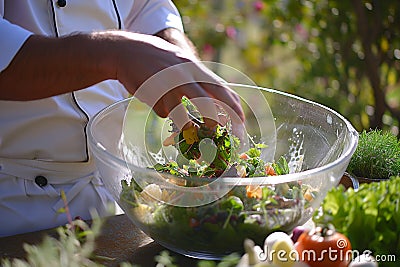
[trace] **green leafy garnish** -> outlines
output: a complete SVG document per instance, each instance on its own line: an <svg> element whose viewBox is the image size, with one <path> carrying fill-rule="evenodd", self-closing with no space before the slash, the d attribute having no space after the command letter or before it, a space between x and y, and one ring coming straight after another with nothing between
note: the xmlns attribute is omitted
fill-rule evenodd
<svg viewBox="0 0 400 267"><path fill-rule="evenodd" d="M231 218L232 214L236 213L238 215L243 209L244 211L244 206L242 201L239 197L235 196L229 196L226 200L221 203L221 208L228 211L228 215L223 225L223 228L224 230L227 226Z"/></svg>
<svg viewBox="0 0 400 267"><path fill-rule="evenodd" d="M209 129L203 123L201 115L193 103L188 98L183 97L182 102L190 116L197 125L178 133L176 128L172 122L172 132L175 132L175 141L174 145L179 153L177 157L176 161L171 161L165 164L156 164L153 168L158 171L181 177L205 177L212 178L220 176L228 170L230 176L235 176L258 177L272 175L281 175L289 173L289 168L285 158L281 157L276 163L268 164L261 159L261 149L268 147L262 143L256 143L250 138L252 146L249 150L245 152L243 158L238 152L240 141L236 136L230 134L230 129L231 125L228 122L225 126L217 125L215 129ZM234 167L240 165L246 170L235 174L230 172Z"/></svg>
<svg viewBox="0 0 400 267"><path fill-rule="evenodd" d="M278 161L272 164L273 169L274 169L277 175L282 175L287 174L289 173L289 169L288 164L285 158L283 156L281 157L280 157Z"/></svg>
<svg viewBox="0 0 400 267"><path fill-rule="evenodd" d="M239 141L237 137L229 134L230 130L230 124L223 126L218 124L215 129L210 129L202 123L203 120L198 110L188 98L183 97L182 102L188 113L198 125L194 126L179 133L175 138L175 146L179 154L176 161L170 162L162 166L157 165L153 168L161 172L168 172L173 175L180 176L188 176L219 177L225 170L231 166L232 156L237 154L233 152L239 147ZM172 131L177 131L172 122Z"/></svg>

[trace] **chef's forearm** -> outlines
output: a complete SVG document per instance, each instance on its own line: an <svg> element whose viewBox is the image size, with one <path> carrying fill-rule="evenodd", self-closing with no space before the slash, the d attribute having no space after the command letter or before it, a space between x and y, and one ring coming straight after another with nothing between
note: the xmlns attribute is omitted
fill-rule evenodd
<svg viewBox="0 0 400 267"><path fill-rule="evenodd" d="M13 100L22 101L39 99L61 94L81 89L107 79L111 79L115 78L115 68L108 52L107 46L107 42L100 41L90 35L79 34L62 38L52 38L35 35L33 35L26 41L7 68L0 73L0 100Z"/></svg>

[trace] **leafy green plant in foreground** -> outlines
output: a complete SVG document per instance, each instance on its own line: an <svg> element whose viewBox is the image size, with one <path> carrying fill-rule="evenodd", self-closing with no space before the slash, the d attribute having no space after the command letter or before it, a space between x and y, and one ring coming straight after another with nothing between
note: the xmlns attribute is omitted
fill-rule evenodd
<svg viewBox="0 0 400 267"><path fill-rule="evenodd" d="M53 267L64 266L76 267L85 266L100 266L95 261L95 257L93 257L93 253L95 245L95 238L100 232L101 222L97 220L90 226L81 220L76 220L66 226L57 228L58 238L47 236L45 236L41 244L35 245L24 244L24 249L26 252L26 260L18 259L4 259L0 262L3 267L26 267L30 266L45 267L49 266Z"/></svg>
<svg viewBox="0 0 400 267"><path fill-rule="evenodd" d="M400 258L400 177L394 177L386 181L376 182L368 184L362 184L357 191L350 188L346 191L343 186L331 189L328 193L322 204L321 211L316 213L313 218L314 222L325 224L329 223L333 224L337 231L340 232L348 237L354 250L358 250L361 254L367 250L372 251L374 255L395 255L397 262ZM379 266L399 266L394 262L382 263Z"/></svg>
<svg viewBox="0 0 400 267"><path fill-rule="evenodd" d="M103 224L102 219L96 218L91 225L81 220L75 220L65 226L61 226L56 229L58 237L45 236L41 243L34 245L24 244L23 246L26 253L25 259L16 259L0 258L0 266L5 267L60 267L64 266L73 267L101 267L113 261L113 259L94 254L95 244L95 239L100 233L101 227ZM236 265L240 258L239 255L234 254L226 257L220 262L201 260L197 262L197 267L231 267ZM161 252L155 257L156 267L177 267L175 258L166 250ZM125 262L118 264L122 267L140 267L140 266Z"/></svg>
<svg viewBox="0 0 400 267"><path fill-rule="evenodd" d="M350 161L347 171L353 175L359 177L372 178L370 179L388 178L400 175L400 143L396 136L395 136L389 132L382 132L382 130L372 130L367 132L365 130L360 133L358 145Z"/></svg>

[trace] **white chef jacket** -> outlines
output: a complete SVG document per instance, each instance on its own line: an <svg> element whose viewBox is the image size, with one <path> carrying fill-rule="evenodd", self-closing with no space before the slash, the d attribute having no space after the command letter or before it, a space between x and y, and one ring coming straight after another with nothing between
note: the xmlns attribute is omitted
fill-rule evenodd
<svg viewBox="0 0 400 267"><path fill-rule="evenodd" d="M95 169L93 161L88 150L87 138L85 133L88 120L100 110L110 104L127 97L127 92L119 82L108 80L82 90L44 99L32 101L0 101L0 236L4 236L54 227L66 223L66 214L56 212L65 205L60 197L62 189L66 194L71 217L79 216L85 219L90 219L89 210L94 207L101 216L107 215L106 205L112 201ZM65 0L65 7L59 0L0 0L0 71L5 69L26 40L32 33L58 37L76 32L87 32L110 29L120 29L149 34L153 34L165 28L172 27L183 30L182 24L178 11L170 0Z"/></svg>

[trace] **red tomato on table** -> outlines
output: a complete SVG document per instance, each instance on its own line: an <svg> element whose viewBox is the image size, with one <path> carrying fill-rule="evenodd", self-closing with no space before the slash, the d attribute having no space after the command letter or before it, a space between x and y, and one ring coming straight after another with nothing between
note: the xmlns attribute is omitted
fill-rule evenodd
<svg viewBox="0 0 400 267"><path fill-rule="evenodd" d="M310 231L303 232L295 244L295 248L298 254L300 260L306 262L311 267L347 267L352 259L351 246L350 242L346 236L340 233L336 232L332 226L317 227Z"/></svg>

